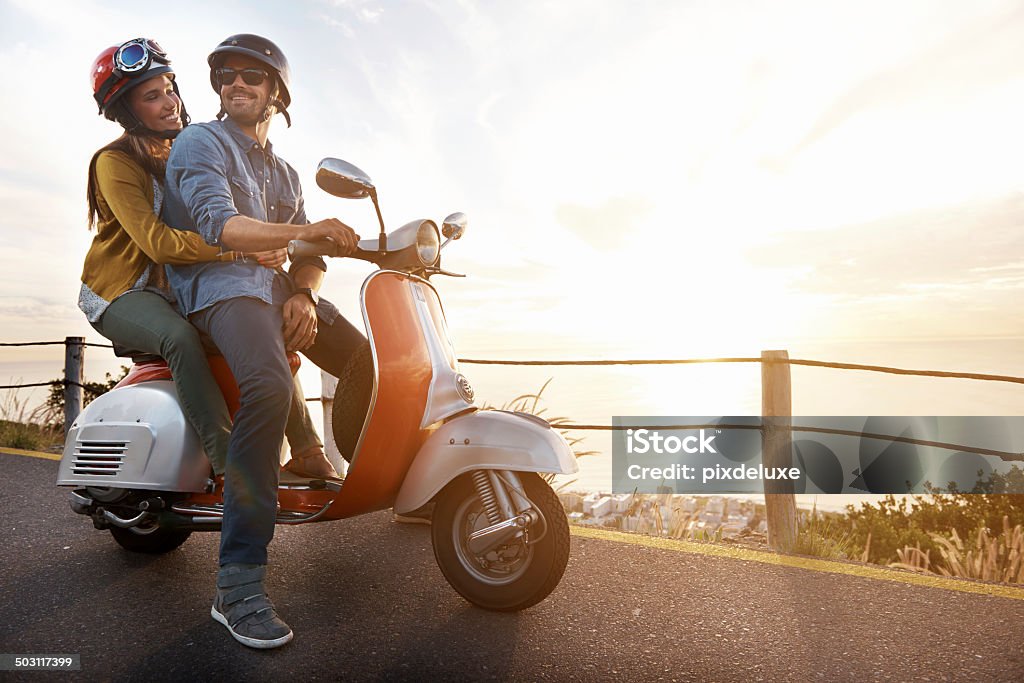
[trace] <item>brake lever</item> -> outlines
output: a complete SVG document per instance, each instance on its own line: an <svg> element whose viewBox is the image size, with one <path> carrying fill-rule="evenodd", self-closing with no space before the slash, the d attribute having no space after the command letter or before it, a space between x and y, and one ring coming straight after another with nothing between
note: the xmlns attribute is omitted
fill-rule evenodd
<svg viewBox="0 0 1024 683"><path fill-rule="evenodd" d="M458 277L463 278L467 275L452 272L437 268L430 267L423 270L424 274L428 276L436 274L445 275L453 277Z"/></svg>

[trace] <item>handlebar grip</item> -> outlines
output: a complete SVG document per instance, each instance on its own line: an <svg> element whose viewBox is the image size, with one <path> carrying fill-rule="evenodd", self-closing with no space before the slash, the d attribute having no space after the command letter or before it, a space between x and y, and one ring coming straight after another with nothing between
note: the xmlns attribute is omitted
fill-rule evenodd
<svg viewBox="0 0 1024 683"><path fill-rule="evenodd" d="M318 242L312 242L301 240L293 240L289 241L287 249L289 257L294 260L295 258L311 256L336 256L338 252L338 246L335 242L326 239Z"/></svg>

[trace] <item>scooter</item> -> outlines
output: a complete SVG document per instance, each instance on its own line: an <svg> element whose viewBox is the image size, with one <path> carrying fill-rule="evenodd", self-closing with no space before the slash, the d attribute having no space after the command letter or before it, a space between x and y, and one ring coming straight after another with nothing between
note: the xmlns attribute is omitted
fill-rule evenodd
<svg viewBox="0 0 1024 683"><path fill-rule="evenodd" d="M377 239L361 240L352 256L379 266L362 284L360 301L368 342L349 358L337 388L332 414L334 439L350 466L344 481L307 479L282 471L279 487L277 523L291 525L331 521L389 508L401 515L430 509L434 556L448 583L470 603L492 610L517 611L540 602L558 585L567 563L570 543L566 516L555 493L541 475L577 473L577 461L566 440L543 419L526 413L478 408L470 383L459 370L437 290L428 281L434 275L462 276L441 269L439 252L465 233L468 219L459 212L445 218L440 231L432 220L416 220L386 234L374 184L362 170L342 160L327 158L317 167L316 184L335 197L372 199L381 227ZM161 361L137 363L115 388L91 402L70 427L56 483L70 488L71 509L92 519L96 529L107 529L121 546L135 552L164 553L182 545L194 531L219 531L223 515L222 487L211 477L210 465L197 436L182 412L167 366ZM222 357L210 357L211 364L232 414L238 407L238 390ZM337 256L335 243L291 242L289 254Z"/></svg>

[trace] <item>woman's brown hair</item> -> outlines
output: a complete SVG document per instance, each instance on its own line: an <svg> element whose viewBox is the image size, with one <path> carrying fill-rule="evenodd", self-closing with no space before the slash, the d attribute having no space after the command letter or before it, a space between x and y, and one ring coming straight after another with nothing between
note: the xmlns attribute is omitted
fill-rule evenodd
<svg viewBox="0 0 1024 683"><path fill-rule="evenodd" d="M96 179L96 164L99 156L106 151L119 151L125 154L159 182L163 182L170 149L164 140L158 139L145 134L139 135L126 132L120 137L97 151L93 156L89 165L87 190L88 210L88 225L90 230L95 226L99 210L98 195L99 191Z"/></svg>

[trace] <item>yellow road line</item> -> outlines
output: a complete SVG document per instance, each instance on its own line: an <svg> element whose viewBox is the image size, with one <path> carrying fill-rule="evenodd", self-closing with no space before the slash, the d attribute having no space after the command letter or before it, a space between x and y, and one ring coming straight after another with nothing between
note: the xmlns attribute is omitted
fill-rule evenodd
<svg viewBox="0 0 1024 683"><path fill-rule="evenodd" d="M571 533L578 537L626 543L665 550L728 558L865 578L1020 600L1024 600L1024 588L900 571L877 566L837 562L816 558L782 555L756 550L705 543L662 538L589 527L570 526Z"/></svg>
<svg viewBox="0 0 1024 683"><path fill-rule="evenodd" d="M61 454L56 454L11 448L4 446L0 446L0 454L17 455L52 460L61 460Z"/></svg>

